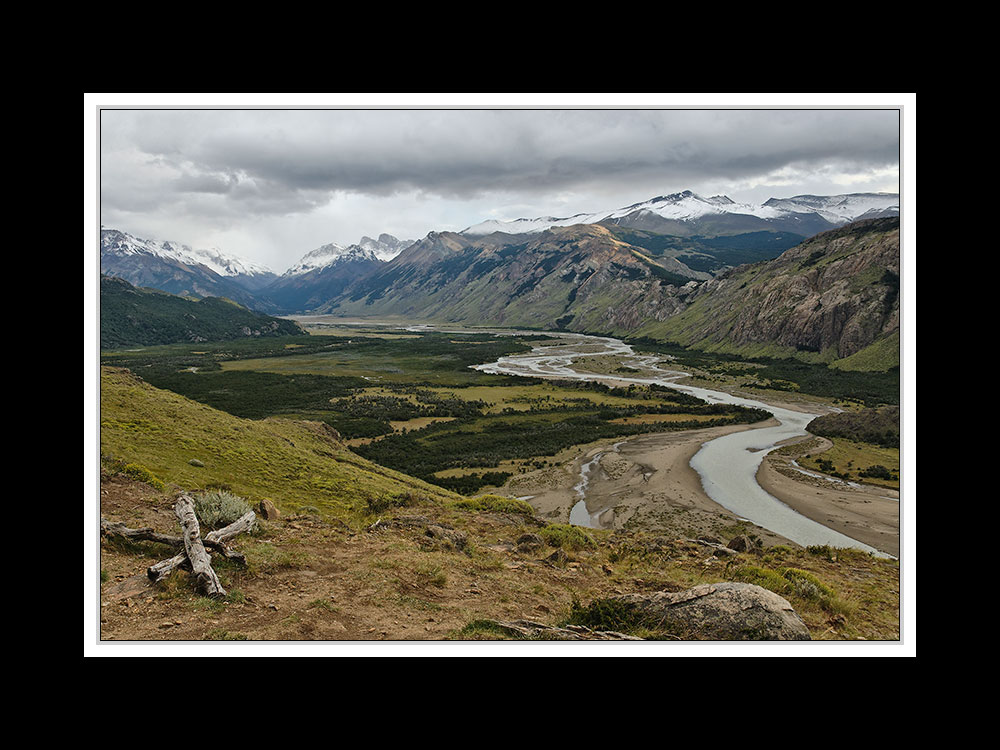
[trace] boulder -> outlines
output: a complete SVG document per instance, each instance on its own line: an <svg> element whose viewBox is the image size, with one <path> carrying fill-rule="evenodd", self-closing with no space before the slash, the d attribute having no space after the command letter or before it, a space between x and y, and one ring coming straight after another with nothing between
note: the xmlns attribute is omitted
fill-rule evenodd
<svg viewBox="0 0 1000 750"><path fill-rule="evenodd" d="M686 639L729 641L760 640L810 640L810 635L804 623L788 601L778 595L759 586L742 583L725 582L700 585L685 591L622 595L613 598L635 608L638 614Z"/></svg>

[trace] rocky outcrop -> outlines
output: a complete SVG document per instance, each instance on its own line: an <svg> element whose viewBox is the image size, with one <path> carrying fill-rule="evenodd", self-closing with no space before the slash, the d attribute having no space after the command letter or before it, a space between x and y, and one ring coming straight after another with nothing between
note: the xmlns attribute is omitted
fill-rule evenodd
<svg viewBox="0 0 1000 750"><path fill-rule="evenodd" d="M769 346L795 352L816 352L834 360L847 357L899 331L900 304L899 297L900 252L899 218L866 220L821 234L787 251L773 261L741 267L699 286L691 296L689 308L646 333L696 347L752 351L755 347Z"/></svg>
<svg viewBox="0 0 1000 750"><path fill-rule="evenodd" d="M673 633L684 639L729 641L758 640L811 640L806 626L788 601L774 593L756 585L726 582L700 585L686 591L623 595L612 599L626 605L642 620L658 623L658 627Z"/></svg>

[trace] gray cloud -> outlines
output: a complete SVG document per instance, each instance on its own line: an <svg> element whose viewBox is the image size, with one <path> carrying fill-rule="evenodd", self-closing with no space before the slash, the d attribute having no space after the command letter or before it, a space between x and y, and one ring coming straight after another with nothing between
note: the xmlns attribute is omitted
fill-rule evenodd
<svg viewBox="0 0 1000 750"><path fill-rule="evenodd" d="M158 212L160 222L172 215L180 226L188 216L214 218L221 227L264 218L308 214L346 196L413 196L469 203L481 211L482 199L497 195L497 204L539 205L537 214L549 212L556 194L572 194L589 203L572 207L570 213L616 207L615 195L629 201L680 189L749 190L760 185L809 186L813 192L849 192L828 179L830 174L876 174L899 165L899 112L894 110L103 110L101 118L101 214L121 217ZM782 184L775 174L796 175ZM470 214L467 225L486 218Z"/></svg>

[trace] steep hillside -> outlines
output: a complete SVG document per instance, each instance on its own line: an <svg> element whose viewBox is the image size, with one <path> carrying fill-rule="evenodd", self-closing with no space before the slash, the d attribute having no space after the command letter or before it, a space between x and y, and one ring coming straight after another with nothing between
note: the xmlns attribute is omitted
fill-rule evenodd
<svg viewBox="0 0 1000 750"><path fill-rule="evenodd" d="M436 499L458 499L447 491L374 464L347 450L336 432L323 423L273 418L257 421L239 418L150 385L127 370L101 367L101 455L107 460L141 465L159 479L190 489L224 485L239 495L257 500L268 497L285 513L308 506L344 519L384 496L415 491Z"/></svg>
<svg viewBox="0 0 1000 750"><path fill-rule="evenodd" d="M303 333L295 322L275 318L254 312L227 299L210 297L195 301L156 290L138 288L123 279L111 276L102 276L100 294L101 349L198 341L220 341L247 337L296 335Z"/></svg>
<svg viewBox="0 0 1000 750"><path fill-rule="evenodd" d="M853 369L886 370L899 364L898 339L900 320L899 279L900 265L899 218L865 220L821 234L789 250L773 261L740 267L700 285L688 300L690 306L674 317L641 325L634 334L672 341L703 350L733 353L745 356L800 357L817 361L846 360Z"/></svg>
<svg viewBox="0 0 1000 750"><path fill-rule="evenodd" d="M347 315L399 315L428 320L577 330L628 331L647 319L659 320L679 310L692 278L706 278L673 258L654 258L648 251L616 239L607 228L596 224L554 228L523 239L499 233L478 238L452 233L433 233L317 311Z"/></svg>

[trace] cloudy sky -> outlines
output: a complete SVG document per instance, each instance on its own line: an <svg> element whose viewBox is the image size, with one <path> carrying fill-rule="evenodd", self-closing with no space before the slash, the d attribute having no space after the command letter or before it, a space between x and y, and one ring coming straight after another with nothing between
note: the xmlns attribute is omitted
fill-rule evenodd
<svg viewBox="0 0 1000 750"><path fill-rule="evenodd" d="M329 242L348 244L384 232L414 240L433 230L459 230L489 218L505 219L602 211L687 189L706 195L725 194L738 201L756 202L803 193L899 192L900 114L897 109L634 109L146 109L130 104L99 110L100 224L150 238L174 240L197 247L216 247L281 272L310 250Z"/></svg>

